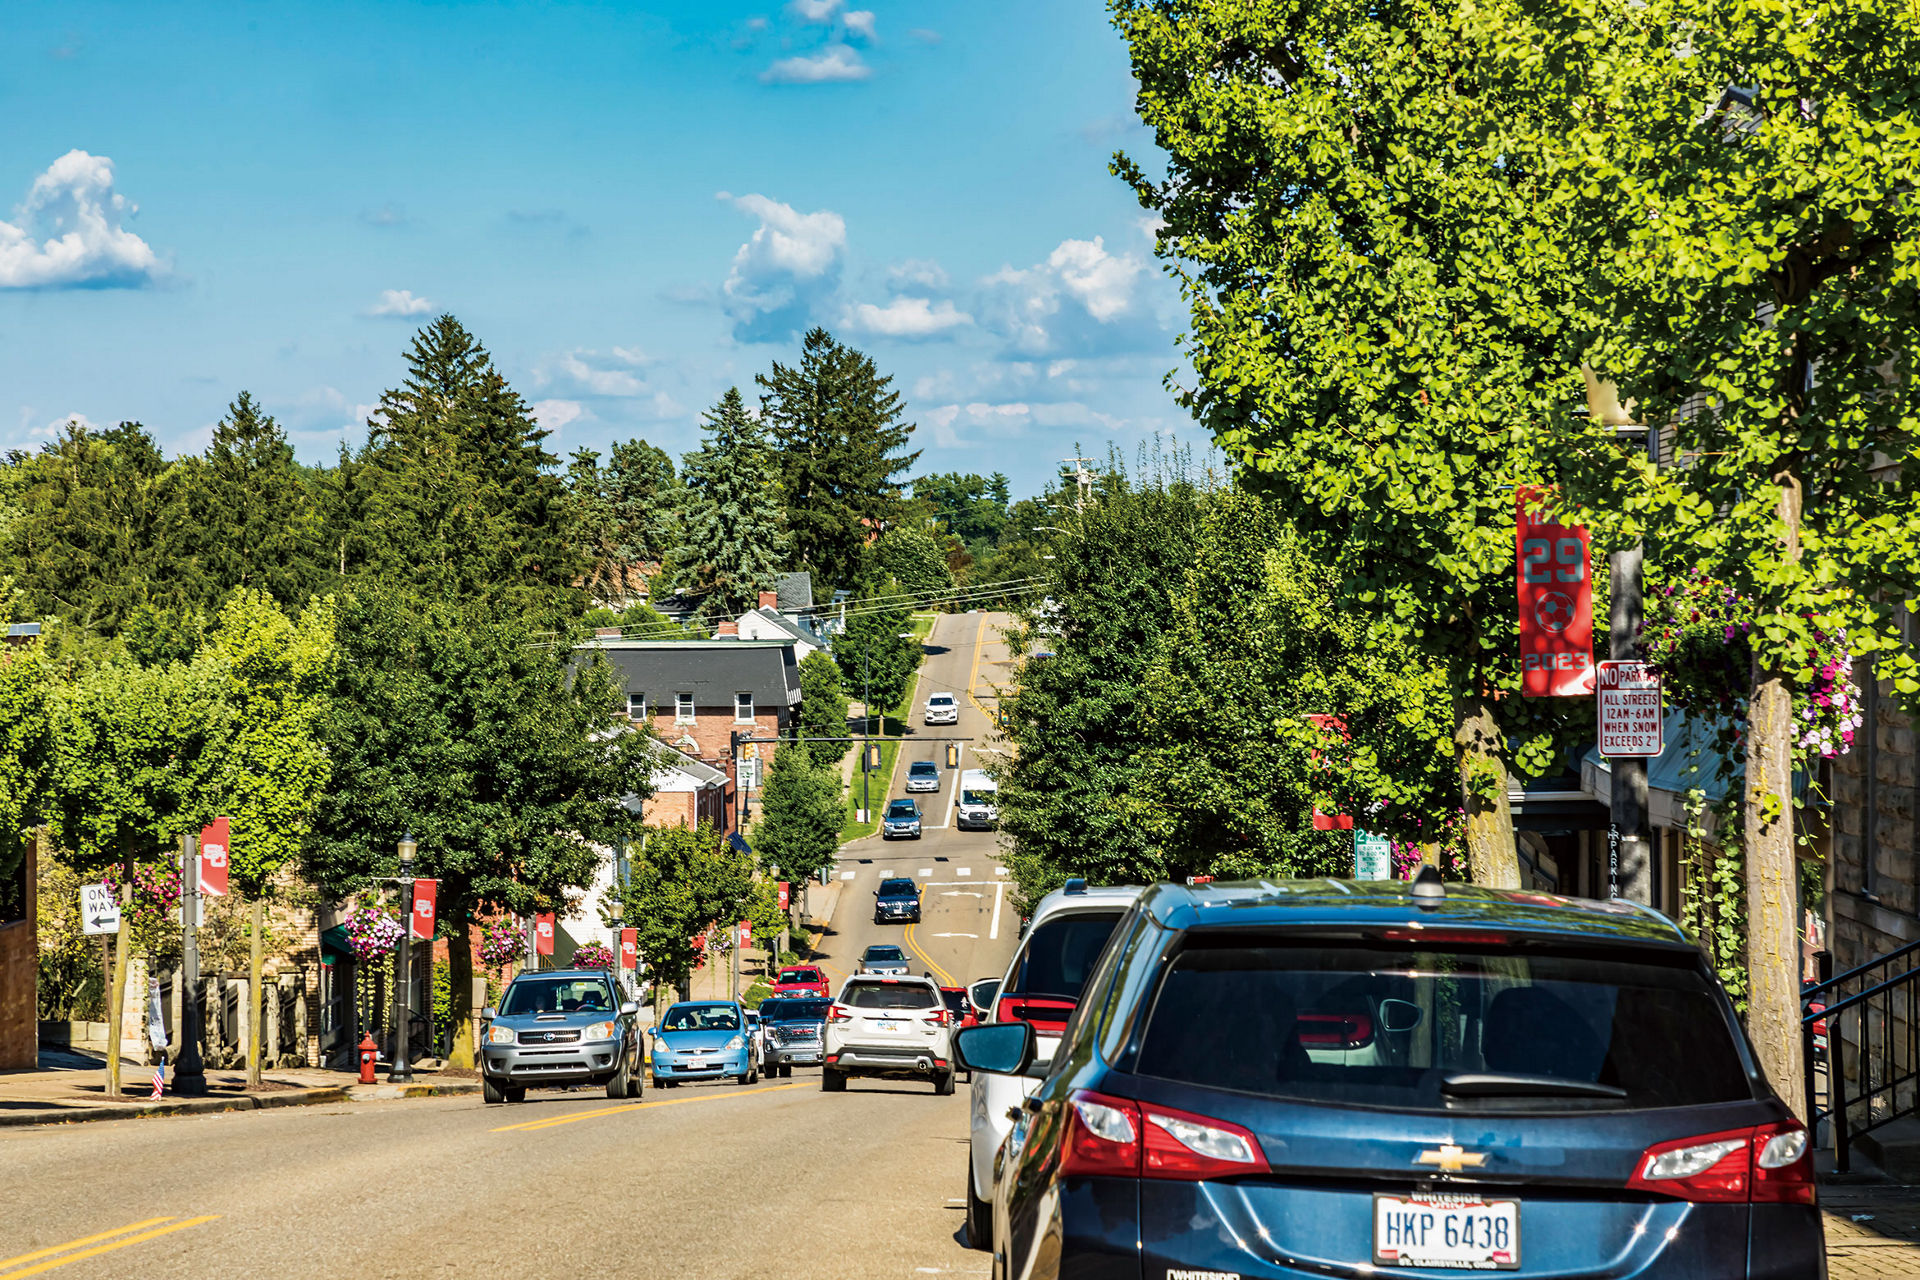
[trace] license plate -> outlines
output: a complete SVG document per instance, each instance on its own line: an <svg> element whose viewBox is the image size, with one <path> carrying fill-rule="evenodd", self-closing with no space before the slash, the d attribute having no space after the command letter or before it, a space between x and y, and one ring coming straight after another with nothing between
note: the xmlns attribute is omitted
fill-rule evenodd
<svg viewBox="0 0 1920 1280"><path fill-rule="evenodd" d="M1486 1200L1479 1197L1443 1194L1400 1196L1374 1195L1374 1261L1378 1265L1476 1270L1512 1270L1520 1266L1519 1201L1510 1200Z"/></svg>
<svg viewBox="0 0 1920 1280"><path fill-rule="evenodd" d="M900 1029L900 1025L897 1021L885 1020L881 1020L876 1023L878 1030L892 1032Z"/></svg>

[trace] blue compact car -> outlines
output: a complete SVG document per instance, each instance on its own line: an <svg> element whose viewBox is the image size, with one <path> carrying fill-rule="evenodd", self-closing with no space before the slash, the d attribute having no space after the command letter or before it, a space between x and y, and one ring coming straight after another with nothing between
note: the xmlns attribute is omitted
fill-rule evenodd
<svg viewBox="0 0 1920 1280"><path fill-rule="evenodd" d="M745 1086L758 1080L757 1038L748 1028L744 1008L736 1002L682 1002L671 1006L654 1031L651 1072L656 1086L671 1086L686 1080L730 1078Z"/></svg>
<svg viewBox="0 0 1920 1280"><path fill-rule="evenodd" d="M1764 1079L1732 1007L1700 953L1669 920L1641 907L1447 884L1426 873L1414 885L1320 881L1152 887L1114 928L1051 1064L1035 1064L1031 1023L993 1023L958 1031L954 1049L966 1068L1040 1078L995 1160L992 1272L1004 1277L1431 1277L1468 1271L1643 1280L1802 1280L1827 1274L1808 1134Z"/></svg>

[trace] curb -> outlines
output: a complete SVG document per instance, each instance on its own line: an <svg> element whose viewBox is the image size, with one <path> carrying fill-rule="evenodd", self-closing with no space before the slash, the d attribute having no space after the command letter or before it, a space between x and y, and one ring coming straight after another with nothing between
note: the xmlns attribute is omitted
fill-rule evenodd
<svg viewBox="0 0 1920 1280"><path fill-rule="evenodd" d="M480 1092L480 1082L464 1080L425 1084L325 1087L256 1095L247 1094L222 1098L182 1099L168 1104L82 1107L36 1112L0 1113L0 1127L67 1124L152 1117L212 1114L337 1103L472 1094Z"/></svg>

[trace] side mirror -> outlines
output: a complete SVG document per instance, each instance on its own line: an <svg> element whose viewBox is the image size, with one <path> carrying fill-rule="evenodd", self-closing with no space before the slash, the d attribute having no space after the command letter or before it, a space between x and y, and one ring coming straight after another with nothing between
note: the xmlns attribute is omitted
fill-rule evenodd
<svg viewBox="0 0 1920 1280"><path fill-rule="evenodd" d="M1404 1033L1418 1029L1424 1018L1424 1012L1416 1005L1407 1001L1390 998L1381 1001L1378 1008L1381 1026L1387 1031L1393 1033Z"/></svg>
<svg viewBox="0 0 1920 1280"><path fill-rule="evenodd" d="M1023 1074L1033 1062L1036 1041L1033 1025L1027 1022L987 1023L959 1030L953 1037L952 1048L955 1058L968 1070L1007 1075Z"/></svg>
<svg viewBox="0 0 1920 1280"><path fill-rule="evenodd" d="M990 978L977 981L968 988L968 998L978 1017L983 1019L989 1015L1000 984L1000 979Z"/></svg>
<svg viewBox="0 0 1920 1280"><path fill-rule="evenodd" d="M628 1001L621 1004L619 1011L623 1016L632 1016L638 1014L640 1007L637 1002Z"/></svg>
<svg viewBox="0 0 1920 1280"><path fill-rule="evenodd" d="M497 1010L491 1006L487 1006L483 1008L481 1015L483 1020L491 1021L498 1017Z"/></svg>

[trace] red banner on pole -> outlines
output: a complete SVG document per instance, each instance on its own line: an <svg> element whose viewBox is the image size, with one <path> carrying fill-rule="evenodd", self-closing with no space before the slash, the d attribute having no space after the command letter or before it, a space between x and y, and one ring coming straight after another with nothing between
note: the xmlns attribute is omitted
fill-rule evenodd
<svg viewBox="0 0 1920 1280"><path fill-rule="evenodd" d="M553 913L540 913L535 916L535 949L537 955L550 956L554 954L555 930L555 917Z"/></svg>
<svg viewBox="0 0 1920 1280"><path fill-rule="evenodd" d="M1345 743L1349 739L1349 731L1342 716L1328 713L1310 713L1304 717L1323 734L1330 736L1331 740ZM1312 816L1312 826L1314 830L1352 829L1353 825L1353 816L1344 814L1324 814L1316 808ZM1310 754L1310 763L1318 765L1320 752L1317 747Z"/></svg>
<svg viewBox="0 0 1920 1280"><path fill-rule="evenodd" d="M623 928L620 932L620 967L624 969L637 969L637 928Z"/></svg>
<svg viewBox="0 0 1920 1280"><path fill-rule="evenodd" d="M1592 651L1592 592L1589 533L1585 527L1559 524L1541 506L1546 490L1521 486L1516 497L1517 586L1523 697L1593 696L1596 687Z"/></svg>
<svg viewBox="0 0 1920 1280"><path fill-rule="evenodd" d="M413 901L410 936L416 940L431 940L435 932L437 899L437 879L415 879L413 887Z"/></svg>
<svg viewBox="0 0 1920 1280"><path fill-rule="evenodd" d="M738 945L742 948L750 947L752 940L752 928L751 921L744 920L738 923Z"/></svg>
<svg viewBox="0 0 1920 1280"><path fill-rule="evenodd" d="M706 949L706 938L704 934L701 935L695 935L690 938L691 947L698 952L704 952Z"/></svg>
<svg viewBox="0 0 1920 1280"><path fill-rule="evenodd" d="M790 901L790 889L789 882L778 882L778 906L783 911L788 909Z"/></svg>
<svg viewBox="0 0 1920 1280"><path fill-rule="evenodd" d="M198 862L198 889L201 894L225 897L229 891L229 817L219 817L201 830L200 837L200 852Z"/></svg>

